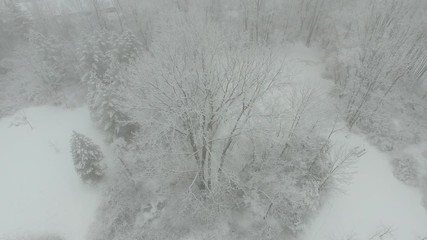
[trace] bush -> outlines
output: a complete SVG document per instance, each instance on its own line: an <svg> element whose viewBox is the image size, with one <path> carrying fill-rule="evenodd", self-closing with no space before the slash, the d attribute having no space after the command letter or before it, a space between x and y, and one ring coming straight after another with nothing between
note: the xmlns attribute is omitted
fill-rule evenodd
<svg viewBox="0 0 427 240"><path fill-rule="evenodd" d="M333 177L327 177L332 167L329 154L330 144L328 140L320 137L307 137L305 138L293 138L288 144L286 154L282 157L276 157L270 156L266 153L254 159L242 172L242 177L247 184L258 191L251 194L253 199L257 199L258 204L262 203L265 209L263 214L275 223L279 223L280 226L269 225L271 235L278 234L284 230L289 233L296 234L303 229L307 219L319 208L321 195L324 188L329 188ZM267 207L271 202L271 208L267 212Z"/></svg>
<svg viewBox="0 0 427 240"><path fill-rule="evenodd" d="M417 160L413 157L409 155L403 155L393 159L392 166L393 164L393 172L396 178L409 185L413 186L417 186L418 184L418 164Z"/></svg>
<svg viewBox="0 0 427 240"><path fill-rule="evenodd" d="M141 203L147 196L141 194L141 192L135 189L133 185L129 183L128 179L125 178L126 174L117 174L114 178L109 187L104 192L103 200L99 206L97 217L90 229L88 239L95 240L127 239L121 237L126 236L132 232L135 224L136 216L141 210ZM131 240L135 238L127 238Z"/></svg>
<svg viewBox="0 0 427 240"><path fill-rule="evenodd" d="M73 131L71 142L71 150L75 168L76 172L78 173L84 182L96 183L100 181L104 175L103 171L105 168L102 163L104 157L101 151L99 146L92 142L92 140L87 137L83 135Z"/></svg>

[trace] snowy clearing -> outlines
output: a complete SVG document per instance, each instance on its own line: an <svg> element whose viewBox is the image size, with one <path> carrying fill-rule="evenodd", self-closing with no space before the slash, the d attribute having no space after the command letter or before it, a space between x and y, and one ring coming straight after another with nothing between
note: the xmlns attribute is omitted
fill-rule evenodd
<svg viewBox="0 0 427 240"><path fill-rule="evenodd" d="M309 224L307 230L302 234L301 239L306 240L367 240L377 234L385 233L389 228L391 233L373 239L419 240L427 237L427 211L422 205L422 194L417 188L409 187L397 179L393 174L391 163L391 157L371 144L363 137L348 131L344 124L341 131L334 134L332 138L336 149L341 147L348 148L359 146L367 151L354 165L354 174L351 181L342 185L337 191L326 197L322 208ZM333 90L332 81L320 77L325 67L320 54L317 49L308 49L303 46L296 44L288 57L293 63L290 69L295 71L292 77L293 82L305 84L311 86L316 86L316 93L317 101L323 103L323 112L330 111L331 115L322 121L333 122L332 118L336 113L333 106L333 101L328 93ZM427 145L419 144L407 149L407 153L412 153L422 160L423 151ZM330 129L329 125L324 129Z"/></svg>
<svg viewBox="0 0 427 240"><path fill-rule="evenodd" d="M313 221L303 237L304 240L345 240L349 239L360 240L369 239L377 233L382 234L389 228L391 233L374 239L418 240L427 237L427 213L421 204L421 194L417 189L405 185L395 178L392 173L392 169L387 155L371 145L363 138L354 134L344 131L334 136L336 144L349 143L353 146L363 146L366 150L366 154L359 158L355 166L355 174L351 182L347 185L342 187L342 191L333 194L326 202L319 214Z"/></svg>
<svg viewBox="0 0 427 240"><path fill-rule="evenodd" d="M99 190L83 184L79 177L75 172L70 152L70 138L73 130L83 133L91 138L105 150L103 143L103 137L96 129L90 119L88 109L84 107L72 110L67 110L54 107L37 107L20 111L12 117L5 118L0 120L0 186L1 193L0 204L0 239L25 239L30 236L38 237L47 234L52 234L60 236L67 240L84 240L88 226L92 222L99 199Z"/></svg>

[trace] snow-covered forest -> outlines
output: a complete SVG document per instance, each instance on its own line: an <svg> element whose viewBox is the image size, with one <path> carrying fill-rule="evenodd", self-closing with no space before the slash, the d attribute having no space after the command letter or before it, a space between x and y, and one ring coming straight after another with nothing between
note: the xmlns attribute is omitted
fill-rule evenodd
<svg viewBox="0 0 427 240"><path fill-rule="evenodd" d="M427 14L427 1L421 0L0 0L0 240L202 240L206 239L245 240L427 240Z"/></svg>

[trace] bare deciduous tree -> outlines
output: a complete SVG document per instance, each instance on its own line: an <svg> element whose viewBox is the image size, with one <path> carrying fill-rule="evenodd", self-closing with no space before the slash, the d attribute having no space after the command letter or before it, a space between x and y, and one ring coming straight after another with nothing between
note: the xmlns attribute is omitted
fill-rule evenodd
<svg viewBox="0 0 427 240"><path fill-rule="evenodd" d="M331 157L332 163L329 167L327 173L320 179L319 190L320 191L324 190L331 181L336 184L345 183L349 181L354 173L354 165L355 161L366 153L365 149L359 147L355 147L351 149L347 149L343 147L341 147L334 150Z"/></svg>
<svg viewBox="0 0 427 240"><path fill-rule="evenodd" d="M174 41L165 45L159 43L154 51L154 57L148 56L138 64L138 75L134 76L135 84L141 86L139 94L138 109L142 113L151 127L158 127L159 138L177 151L184 151L188 157L193 159L198 168L197 177L197 183L200 189L209 189L220 179L228 159L228 154L240 135L244 132L245 125L250 118L254 104L263 97L265 93L273 87L280 73L280 69L274 61L271 54L251 49L251 51L235 49L221 38L222 34L214 25L200 26L196 24L190 24L187 19L183 19L182 26L175 28L185 33L174 35ZM205 26L207 30L201 29ZM163 36L167 38L173 36Z"/></svg>

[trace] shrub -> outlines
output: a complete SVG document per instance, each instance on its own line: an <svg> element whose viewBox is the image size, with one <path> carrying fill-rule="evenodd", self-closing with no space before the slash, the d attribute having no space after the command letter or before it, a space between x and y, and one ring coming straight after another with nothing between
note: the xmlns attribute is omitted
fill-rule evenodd
<svg viewBox="0 0 427 240"><path fill-rule="evenodd" d="M302 230L308 217L316 211L320 205L320 199L324 185L329 185L333 177L328 177L329 170L332 166L329 155L330 144L328 140L320 137L308 137L306 138L293 138L288 144L286 155L278 158L266 153L254 158L256 159L246 166L242 172L242 176L246 183L253 189L258 189L251 194L255 200L265 206L272 205L270 210L265 207L263 214L274 222L280 224L280 226L269 226L271 231L278 233L284 230L289 233L296 234Z"/></svg>
<svg viewBox="0 0 427 240"><path fill-rule="evenodd" d="M83 135L73 131L71 142L71 150L75 168L76 171L80 176L84 182L90 182L95 183L100 181L104 175L103 171L105 168L102 163L104 157L101 151L99 146L92 142L92 140L87 137Z"/></svg>
<svg viewBox="0 0 427 240"><path fill-rule="evenodd" d="M393 172L396 178L409 185L413 186L417 186L418 184L418 164L417 160L413 157L409 155L403 155L393 159L392 166L393 164Z"/></svg>

